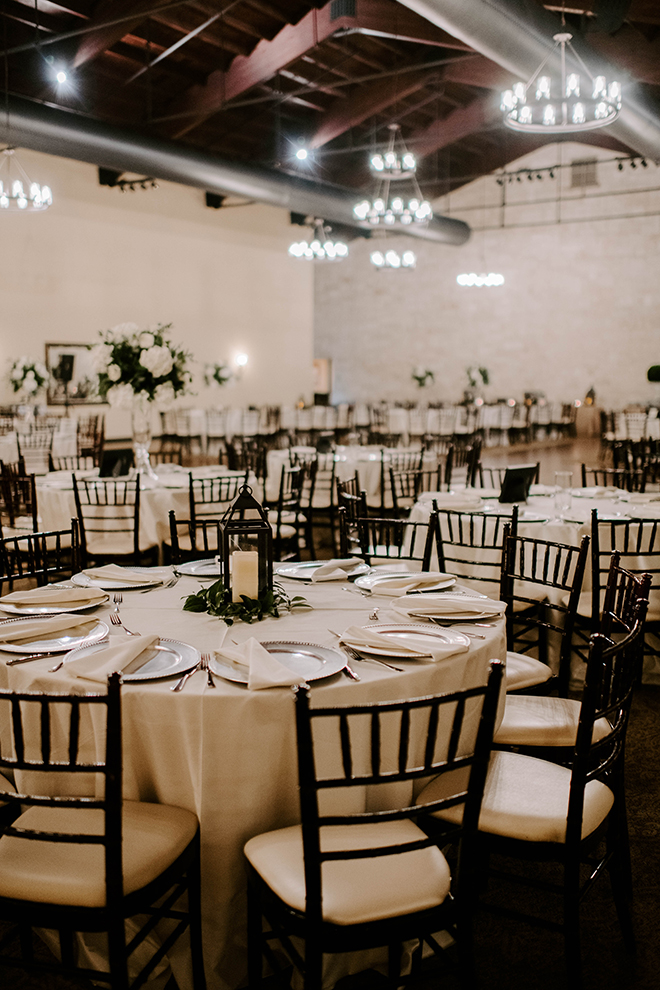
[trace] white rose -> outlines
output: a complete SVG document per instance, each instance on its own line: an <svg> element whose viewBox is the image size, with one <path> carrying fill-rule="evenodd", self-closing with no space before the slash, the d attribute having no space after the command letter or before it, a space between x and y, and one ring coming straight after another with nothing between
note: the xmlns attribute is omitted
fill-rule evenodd
<svg viewBox="0 0 660 990"><path fill-rule="evenodd" d="M118 365L113 363L108 366L107 370L107 374L111 381L116 382L120 379L122 374L121 370Z"/></svg>
<svg viewBox="0 0 660 990"><path fill-rule="evenodd" d="M23 378L23 373L22 368L15 366L12 370L10 376L12 380L17 381Z"/></svg>
<svg viewBox="0 0 660 990"><path fill-rule="evenodd" d="M112 386L107 393L107 400L112 408L131 408L133 404L134 395L132 387L127 383Z"/></svg>
<svg viewBox="0 0 660 990"><path fill-rule="evenodd" d="M141 352L139 360L141 365L147 369L156 378L162 377L170 373L173 367L173 360L172 355L168 347L164 346L154 346Z"/></svg>
<svg viewBox="0 0 660 990"><path fill-rule="evenodd" d="M139 329L138 325L133 323L122 323L113 327L109 332L114 338L120 337L129 336L137 332Z"/></svg>
<svg viewBox="0 0 660 990"><path fill-rule="evenodd" d="M146 349L150 348L154 346L155 340L154 335L150 332L144 331L139 335L138 342L140 347Z"/></svg>
<svg viewBox="0 0 660 990"><path fill-rule="evenodd" d="M154 402L159 409L165 411L171 408L174 403L176 398L173 386L171 382L166 382L157 385L154 394Z"/></svg>
<svg viewBox="0 0 660 990"><path fill-rule="evenodd" d="M37 391L38 387L37 383L33 376L31 379L27 375L23 383L23 388L25 392L31 394Z"/></svg>
<svg viewBox="0 0 660 990"><path fill-rule="evenodd" d="M98 374L104 371L109 363L111 362L113 349L110 345L102 343L94 346L90 352L90 363L94 372Z"/></svg>

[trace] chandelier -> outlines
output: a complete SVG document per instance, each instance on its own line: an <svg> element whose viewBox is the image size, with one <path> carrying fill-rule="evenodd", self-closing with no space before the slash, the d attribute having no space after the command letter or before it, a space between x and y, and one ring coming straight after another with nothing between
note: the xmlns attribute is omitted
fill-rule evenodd
<svg viewBox="0 0 660 990"><path fill-rule="evenodd" d="M485 274L467 273L459 274L456 278L458 285L465 287L494 287L504 285L504 276L499 273L491 273Z"/></svg>
<svg viewBox="0 0 660 990"><path fill-rule="evenodd" d="M370 168L377 177L377 183L373 199L366 199L353 206L353 213L363 227L383 226L388 227L404 227L416 224L426 226L433 217L432 204L423 198L415 175L416 163L414 156L408 152L400 132L398 125L390 125L390 136L388 148L384 155L376 154L371 157ZM392 181L408 180L412 185L412 194L407 197L397 192L391 195L390 186Z"/></svg>
<svg viewBox="0 0 660 990"><path fill-rule="evenodd" d="M43 211L52 205L52 196L50 188L31 181L15 154L15 148L9 146L3 150L0 162L0 210L19 212L32 212ZM21 178L11 178L12 165L16 167Z"/></svg>
<svg viewBox="0 0 660 990"><path fill-rule="evenodd" d="M416 160L414 155L408 151L402 138L398 124L389 124L390 136L387 149L383 154L376 152L370 158L369 166L373 175L378 176L385 175L394 180L409 178L416 173Z"/></svg>
<svg viewBox="0 0 660 990"><path fill-rule="evenodd" d="M308 260L327 262L328 261L339 261L348 256L348 245L342 241L331 241L330 236L330 229L324 223L322 219L314 219L313 224L313 239L309 241L304 240L292 243L288 250L291 256Z"/></svg>
<svg viewBox="0 0 660 990"><path fill-rule="evenodd" d="M572 35L565 31L553 35L554 46L528 82L516 82L512 89L503 92L500 107L504 115L504 123L513 130L552 134L569 133L597 128L610 124L618 117L621 106L621 83L614 80L610 81L603 75L592 76L585 64L571 44ZM557 51L560 57L561 71L560 78L541 73L550 59ZM566 70L566 46L586 76Z"/></svg>
<svg viewBox="0 0 660 990"><path fill-rule="evenodd" d="M411 250L406 250L401 255L393 249L385 251L376 250L371 252L370 257L371 262L378 270L410 270L416 268L416 254Z"/></svg>

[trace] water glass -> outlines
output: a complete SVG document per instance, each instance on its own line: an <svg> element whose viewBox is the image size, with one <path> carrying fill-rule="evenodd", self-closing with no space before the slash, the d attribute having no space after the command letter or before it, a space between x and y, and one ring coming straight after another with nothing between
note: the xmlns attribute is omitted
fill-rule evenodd
<svg viewBox="0 0 660 990"><path fill-rule="evenodd" d="M565 513L570 510L572 503L572 493L571 493L573 478L572 472L568 471L555 472L555 484L554 507L557 516L560 517Z"/></svg>

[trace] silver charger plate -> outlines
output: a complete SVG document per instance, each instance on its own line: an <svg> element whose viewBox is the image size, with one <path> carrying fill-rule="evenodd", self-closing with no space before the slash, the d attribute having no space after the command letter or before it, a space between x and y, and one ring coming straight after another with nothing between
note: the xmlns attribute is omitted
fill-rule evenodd
<svg viewBox="0 0 660 990"><path fill-rule="evenodd" d="M149 681L178 676L192 669L200 662L201 654L197 649L187 644L168 639L161 639L159 646L151 648L153 655L145 661L141 654L127 665L126 671L122 672L122 681L127 682ZM73 660L96 653L108 645L98 643L72 650L64 659L65 664Z"/></svg>
<svg viewBox="0 0 660 990"><path fill-rule="evenodd" d="M384 635L392 639L392 646L380 648L352 642L347 638L346 643L361 653L377 656L391 657L403 660L409 659L413 660L421 659L430 655L423 652L402 653L401 646L397 646L397 640L410 635L424 637L429 639L429 649L433 649L433 644L439 644L461 646L470 646L470 639L466 635L457 631L419 623L395 623L364 626L364 629Z"/></svg>
<svg viewBox="0 0 660 990"><path fill-rule="evenodd" d="M222 564L213 558L190 561L175 565L174 569L178 574L202 578L219 578L222 574Z"/></svg>
<svg viewBox="0 0 660 990"><path fill-rule="evenodd" d="M417 571L395 570L388 571L383 567L379 567L375 573L371 573L357 579L354 583L357 587L370 591L374 594L379 594L390 596L393 592L385 587L379 587L394 579L419 576L422 572ZM453 587L457 580L455 576L441 572L435 572L438 579L434 584L426 586L425 592L435 592ZM422 589L414 589L421 594Z"/></svg>
<svg viewBox="0 0 660 990"><path fill-rule="evenodd" d="M34 639L24 640L19 643L0 643L0 651L6 652L28 654L32 653L67 652L77 647L82 643L96 643L104 639L108 635L109 629L108 625L103 621L90 618L90 622L97 622L88 634L70 635L52 635L48 638L41 638L36 634ZM17 619L0 620L0 628L6 627L9 623L16 624L25 621L28 617ZM35 617L31 616L29 621L33 621Z"/></svg>
<svg viewBox="0 0 660 990"><path fill-rule="evenodd" d="M279 565L275 570L275 574L281 577L289 578L299 580L311 581L313 571L328 563L328 560L316 560ZM356 560L355 566L351 569L345 572L347 578L369 573L370 568L366 562Z"/></svg>
<svg viewBox="0 0 660 990"><path fill-rule="evenodd" d="M293 672L303 677L307 682L329 677L341 671L346 666L346 657L334 649L313 644L284 641L269 641L260 643L268 652L276 656L277 660ZM248 670L238 666L213 654L210 663L211 671L229 681L241 684L248 684Z"/></svg>
<svg viewBox="0 0 660 990"><path fill-rule="evenodd" d="M80 587L91 587L98 588L109 591L120 591L141 590L161 584L167 579L165 576L148 578L148 574L152 573L152 568L135 566L135 567L126 568L129 572L139 574L145 573L145 580L143 584L129 583L107 579L100 580L91 578L82 572L73 575L71 579L72 583Z"/></svg>
<svg viewBox="0 0 660 990"><path fill-rule="evenodd" d="M44 605L19 605L12 603L4 602L0 598L0 609L8 614L26 616L50 615L80 612L102 605L108 601L109 596L107 594L93 602L79 604L68 606L64 604Z"/></svg>

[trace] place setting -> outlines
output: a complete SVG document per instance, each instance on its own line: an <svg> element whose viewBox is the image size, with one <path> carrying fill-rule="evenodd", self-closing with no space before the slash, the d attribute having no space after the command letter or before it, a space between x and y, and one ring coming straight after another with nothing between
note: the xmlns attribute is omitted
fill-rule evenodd
<svg viewBox="0 0 660 990"><path fill-rule="evenodd" d="M343 671L347 666L346 658L336 650L316 644L277 640L260 642L251 637L245 643L224 645L210 654L209 668L212 673L235 684L246 686L248 690L259 690L278 687L289 687L328 678ZM350 678L359 681L359 677L349 674Z"/></svg>
<svg viewBox="0 0 660 990"><path fill-rule="evenodd" d="M106 639L109 633L109 627L104 621L93 616L62 614L53 615L37 615L0 620L0 651L10 653L19 654L21 656L4 661L8 667L60 653L68 653L73 649L84 646L97 644Z"/></svg>
<svg viewBox="0 0 660 990"><path fill-rule="evenodd" d="M335 558L328 560L315 560L280 564L275 569L275 574L280 578L287 578L293 580L314 583L329 581L345 581L357 578L370 572L371 567L359 558L351 557L349 558Z"/></svg>
<svg viewBox="0 0 660 990"><path fill-rule="evenodd" d="M109 564L98 567L87 568L73 575L71 579L72 584L80 588L93 589L100 589L107 592L120 591L144 591L157 588L165 588L174 586L179 577L169 568L137 567L125 567L114 564Z"/></svg>
<svg viewBox="0 0 660 990"><path fill-rule="evenodd" d="M0 598L0 610L11 615L54 615L60 613L74 613L87 610L108 602L109 594L100 588L90 587L75 587L54 584L23 591L10 592Z"/></svg>
<svg viewBox="0 0 660 990"><path fill-rule="evenodd" d="M382 623L377 626L349 626L341 634L337 633L340 646L346 646L360 655L365 654L364 659L393 658L399 661L418 660L429 660L436 661L467 651L470 646L470 637L462 632L430 626L424 623Z"/></svg>

